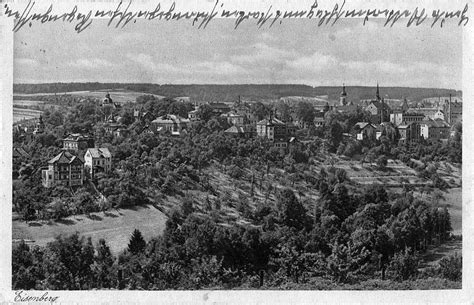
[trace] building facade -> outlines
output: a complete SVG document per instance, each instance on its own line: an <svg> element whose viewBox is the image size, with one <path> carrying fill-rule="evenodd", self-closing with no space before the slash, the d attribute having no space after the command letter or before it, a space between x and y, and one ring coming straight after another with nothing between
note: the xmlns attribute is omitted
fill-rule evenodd
<svg viewBox="0 0 474 305"><path fill-rule="evenodd" d="M67 151L63 151L48 162L48 169L42 170L42 183L44 187L51 187L57 185L71 186L70 187L83 185L84 181L84 162L77 156Z"/></svg>
<svg viewBox="0 0 474 305"><path fill-rule="evenodd" d="M71 134L67 136L67 137L63 139L63 149L75 151L83 150L94 147L94 139L88 135L84 135L76 133L77 134Z"/></svg>
<svg viewBox="0 0 474 305"><path fill-rule="evenodd" d="M177 115L168 114L163 116L159 117L151 122L152 128L154 132L169 132L173 135L179 135L187 128L190 123L190 119L185 119Z"/></svg>
<svg viewBox="0 0 474 305"><path fill-rule="evenodd" d="M414 112L406 112L398 111L390 114L390 122L397 126L404 124L408 124L414 122L421 122L425 117L426 116L422 113Z"/></svg>
<svg viewBox="0 0 474 305"><path fill-rule="evenodd" d="M112 167L112 157L110 152L108 148L88 148L84 156L84 164L93 178L96 173L103 172L107 173L111 171Z"/></svg>
<svg viewBox="0 0 474 305"><path fill-rule="evenodd" d="M420 123L420 134L424 139L429 140L435 140L448 139L450 135L450 127L448 123L442 120L438 119L432 120L431 118Z"/></svg>

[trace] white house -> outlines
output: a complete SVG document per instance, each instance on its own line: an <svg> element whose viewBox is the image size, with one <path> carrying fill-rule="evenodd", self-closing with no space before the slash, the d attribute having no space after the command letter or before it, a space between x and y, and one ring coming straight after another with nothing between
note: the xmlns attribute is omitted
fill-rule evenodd
<svg viewBox="0 0 474 305"><path fill-rule="evenodd" d="M84 162L90 172L91 176L93 177L95 173L102 172L109 172L112 168L112 159L111 154L108 148L89 148L86 152L84 156Z"/></svg>

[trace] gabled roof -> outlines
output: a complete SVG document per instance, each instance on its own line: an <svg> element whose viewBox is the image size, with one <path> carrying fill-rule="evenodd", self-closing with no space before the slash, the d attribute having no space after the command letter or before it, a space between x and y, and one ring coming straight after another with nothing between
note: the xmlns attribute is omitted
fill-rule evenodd
<svg viewBox="0 0 474 305"><path fill-rule="evenodd" d="M92 158L111 158L111 154L108 148L89 148L87 151L91 153Z"/></svg>
<svg viewBox="0 0 474 305"><path fill-rule="evenodd" d="M250 126L236 126L234 125L224 131L225 133L240 134L252 132L252 130Z"/></svg>
<svg viewBox="0 0 474 305"><path fill-rule="evenodd" d="M390 107L384 102L383 104L381 101L375 100L373 100L369 102L367 107L368 107L373 104L377 109L390 109Z"/></svg>
<svg viewBox="0 0 474 305"><path fill-rule="evenodd" d="M245 115L237 113L233 111L229 111L231 112L228 112L220 115L223 117L242 117Z"/></svg>
<svg viewBox="0 0 474 305"><path fill-rule="evenodd" d="M83 162L79 157L74 155L68 151L64 150L56 156L47 162L50 164L58 163L59 164L71 164L71 163L79 161L79 162L83 163Z"/></svg>
<svg viewBox="0 0 474 305"><path fill-rule="evenodd" d="M214 109L229 109L230 107L230 106L224 103L220 102L212 102L214 103L209 103L209 107L210 106Z"/></svg>
<svg viewBox="0 0 474 305"><path fill-rule="evenodd" d="M69 134L65 139L64 137L63 141L86 141L92 139L90 136L77 133L73 134Z"/></svg>
<svg viewBox="0 0 474 305"><path fill-rule="evenodd" d="M177 115L168 114L160 117L159 117L152 121L152 123L159 124L159 123L163 124L182 123L189 123L190 121L189 119L185 119Z"/></svg>
<svg viewBox="0 0 474 305"><path fill-rule="evenodd" d="M264 119L258 122L257 121L257 125L286 125L283 122L275 118L270 118L272 119Z"/></svg>
<svg viewBox="0 0 474 305"><path fill-rule="evenodd" d="M449 128L450 126L447 122L441 119L437 119L431 120L433 119L429 119L421 122L420 124L425 125L429 126L427 127L444 128Z"/></svg>
<svg viewBox="0 0 474 305"><path fill-rule="evenodd" d="M367 127L368 126L372 126L370 127L376 128L375 126L370 123L364 122L359 122L354 125L355 126L356 126L360 128L361 129L363 129Z"/></svg>

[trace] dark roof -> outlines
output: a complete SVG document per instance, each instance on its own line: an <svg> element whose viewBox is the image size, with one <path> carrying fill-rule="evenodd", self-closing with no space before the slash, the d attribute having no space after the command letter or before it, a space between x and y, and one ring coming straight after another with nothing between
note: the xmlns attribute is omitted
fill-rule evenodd
<svg viewBox="0 0 474 305"><path fill-rule="evenodd" d="M377 109L390 109L390 107L384 102L383 104L381 101L377 100L371 100L369 104L368 105L369 107L372 103Z"/></svg>
<svg viewBox="0 0 474 305"><path fill-rule="evenodd" d="M85 141L93 139L91 137L87 135L84 135L77 133L73 134L69 134L65 139L64 137L63 141Z"/></svg>
<svg viewBox="0 0 474 305"><path fill-rule="evenodd" d="M449 128L450 126L447 122L441 119L436 119L434 120L430 119L428 120L422 121L420 124L428 125L430 127L443 128L441 127Z"/></svg>
<svg viewBox="0 0 474 305"><path fill-rule="evenodd" d="M257 125L284 125L286 124L276 118L273 118L269 119L264 119L258 122L257 121Z"/></svg>
<svg viewBox="0 0 474 305"><path fill-rule="evenodd" d="M375 126L370 123L364 122L359 122L354 125L358 127L360 127L358 128L363 129L369 126L374 127L372 128L376 128Z"/></svg>
<svg viewBox="0 0 474 305"><path fill-rule="evenodd" d="M226 132L224 133L240 134L252 132L251 126L234 126L236 125L232 126L223 132Z"/></svg>
<svg viewBox="0 0 474 305"><path fill-rule="evenodd" d="M111 158L111 154L108 148L89 148L88 150L93 158Z"/></svg>
<svg viewBox="0 0 474 305"><path fill-rule="evenodd" d="M56 156L47 162L50 164L58 163L61 164L70 164L78 160L79 161L82 163L84 162L79 157L72 154L71 152L64 150Z"/></svg>

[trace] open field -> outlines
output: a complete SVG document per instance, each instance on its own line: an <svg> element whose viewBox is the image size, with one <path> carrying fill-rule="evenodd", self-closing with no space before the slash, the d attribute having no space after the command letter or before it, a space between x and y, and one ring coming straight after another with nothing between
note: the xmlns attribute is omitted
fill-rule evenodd
<svg viewBox="0 0 474 305"><path fill-rule="evenodd" d="M83 236L92 238L93 243L97 243L100 238L105 239L113 254L117 254L127 247L130 235L135 228L140 230L147 241L156 236L161 235L165 227L166 220L166 216L156 208L150 205L137 207L133 209L127 209L113 210L106 212L91 213L91 216L81 215L71 216L60 221L47 223L33 222L27 223L23 221L14 220L12 224L13 232L13 241L24 239L28 241L34 241L30 244L43 246L54 239L59 234L69 235L78 232Z"/></svg>
<svg viewBox="0 0 474 305"><path fill-rule="evenodd" d="M362 185L366 185L374 183L382 184L386 186L398 186L403 183L416 184L426 184L431 182L417 177L417 172L413 169L407 166L403 162L396 160L389 160L385 170L379 170L375 164L364 163L363 166L360 162L352 161L340 161L335 164L335 167L344 169L352 181Z"/></svg>
<svg viewBox="0 0 474 305"><path fill-rule="evenodd" d="M18 100L14 99L13 102L13 106L27 107L42 106L46 103L44 101L32 100Z"/></svg>
<svg viewBox="0 0 474 305"><path fill-rule="evenodd" d="M81 97L87 97L100 99L104 98L108 92L113 101L118 103L135 102L137 97L144 95L150 95L150 93L137 92L133 91L114 89L110 90L104 89L105 90L87 91L80 91L62 92L57 95L71 95ZM39 93L37 94L19 94L13 96L15 97L20 98L39 96L50 96L55 94L49 93ZM160 98L164 98L164 96L155 95L155 97Z"/></svg>
<svg viewBox="0 0 474 305"><path fill-rule="evenodd" d="M15 123L22 120L27 120L37 118L41 115L42 111L30 109L21 108L17 108L13 107L13 123Z"/></svg>

